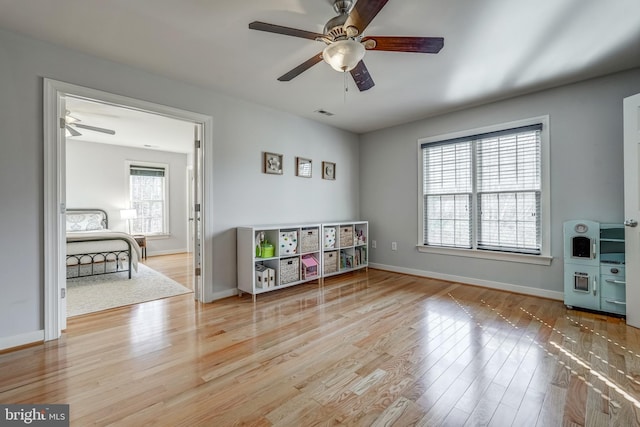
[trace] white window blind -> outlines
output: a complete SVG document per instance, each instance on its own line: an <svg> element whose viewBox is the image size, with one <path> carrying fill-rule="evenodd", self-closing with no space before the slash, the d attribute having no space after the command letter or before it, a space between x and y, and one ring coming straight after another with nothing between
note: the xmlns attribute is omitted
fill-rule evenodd
<svg viewBox="0 0 640 427"><path fill-rule="evenodd" d="M165 179L166 171L165 167L146 166L130 164L130 203L132 208L136 210L137 217L131 221L131 229L133 234L163 234L167 232L166 227L166 184Z"/></svg>
<svg viewBox="0 0 640 427"><path fill-rule="evenodd" d="M518 129L509 132L486 136L476 140L478 217L479 229L477 245L480 249L521 252L539 254L541 250L540 215L541 185L540 142L540 129Z"/></svg>
<svg viewBox="0 0 640 427"><path fill-rule="evenodd" d="M425 244L443 246L467 248L471 247L471 206L472 184L472 145L470 141L453 144L431 144L423 148L424 212L426 212L424 228L425 232Z"/></svg>
<svg viewBox="0 0 640 427"><path fill-rule="evenodd" d="M542 124L527 126L443 141L426 143L421 146L423 155L424 245L534 254L541 254L541 134Z"/></svg>

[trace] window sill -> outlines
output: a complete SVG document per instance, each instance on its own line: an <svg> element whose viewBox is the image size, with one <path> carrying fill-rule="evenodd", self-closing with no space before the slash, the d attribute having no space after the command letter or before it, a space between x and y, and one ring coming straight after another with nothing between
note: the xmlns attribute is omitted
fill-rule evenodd
<svg viewBox="0 0 640 427"><path fill-rule="evenodd" d="M536 255L518 254L482 251L471 249L449 248L434 247L421 245L417 245L418 251L422 253L431 253L445 255L464 257L483 259L539 265L550 265L554 257L543 255Z"/></svg>

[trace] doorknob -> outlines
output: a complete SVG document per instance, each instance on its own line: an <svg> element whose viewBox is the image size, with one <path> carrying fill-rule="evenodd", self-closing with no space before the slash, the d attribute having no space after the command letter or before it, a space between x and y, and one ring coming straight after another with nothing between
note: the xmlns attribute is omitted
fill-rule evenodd
<svg viewBox="0 0 640 427"><path fill-rule="evenodd" d="M638 221L637 221L633 219L628 219L630 220L625 220L624 225L630 227L636 227L638 225Z"/></svg>

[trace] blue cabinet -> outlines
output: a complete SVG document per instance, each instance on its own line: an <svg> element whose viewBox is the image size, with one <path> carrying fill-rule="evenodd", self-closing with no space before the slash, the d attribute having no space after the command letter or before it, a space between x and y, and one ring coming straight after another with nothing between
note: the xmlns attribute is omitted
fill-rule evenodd
<svg viewBox="0 0 640 427"><path fill-rule="evenodd" d="M607 224L586 220L573 220L565 222L563 229L564 237L564 303L570 308L576 307L622 315L626 314L625 278L624 229L623 224Z"/></svg>

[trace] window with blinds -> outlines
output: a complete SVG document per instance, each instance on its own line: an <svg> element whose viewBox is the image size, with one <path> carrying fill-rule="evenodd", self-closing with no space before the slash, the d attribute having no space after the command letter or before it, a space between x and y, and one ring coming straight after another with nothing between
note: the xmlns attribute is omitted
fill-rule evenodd
<svg viewBox="0 0 640 427"><path fill-rule="evenodd" d="M541 213L541 137L542 123L521 127L422 144L423 168L423 184L424 245L532 254L541 254L542 246Z"/></svg>
<svg viewBox="0 0 640 427"><path fill-rule="evenodd" d="M167 223L167 192L166 179L168 166L164 166L137 164L131 163L129 169L130 207L136 210L136 218L131 220L131 232L134 234L143 234L147 235L160 234L168 234Z"/></svg>

